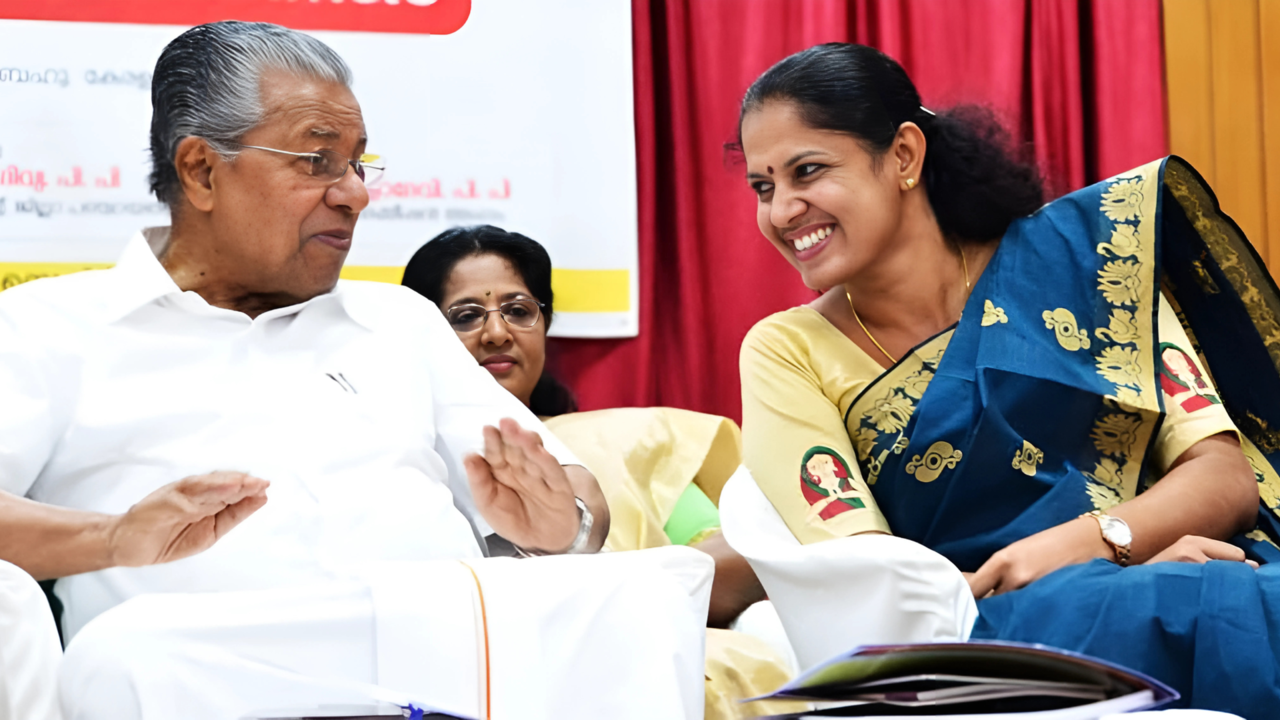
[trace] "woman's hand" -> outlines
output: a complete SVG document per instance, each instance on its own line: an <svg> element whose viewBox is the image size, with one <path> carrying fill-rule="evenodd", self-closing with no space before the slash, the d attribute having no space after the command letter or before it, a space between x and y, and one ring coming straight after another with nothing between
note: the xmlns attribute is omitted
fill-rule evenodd
<svg viewBox="0 0 1280 720"><path fill-rule="evenodd" d="M1130 527L1134 538L1130 549L1133 562L1168 560L1203 562L1209 559L1243 560L1243 552L1206 536L1226 538L1252 527L1258 506L1258 485L1234 433L1220 433L1195 443L1178 457L1161 480L1143 493L1106 511L1124 520ZM1084 516L1016 542L995 554L968 580L977 598L1014 590L1063 567L1097 558L1115 559L1114 552L1102 538L1097 522Z"/></svg>
<svg viewBox="0 0 1280 720"><path fill-rule="evenodd" d="M525 549L555 552L566 549L574 542L580 523L580 514L575 501L575 493L564 468L543 446L539 434L521 428L513 419L502 419L497 428L490 426L484 428L485 447L483 455L471 455L463 460L477 508L498 535Z"/></svg>
<svg viewBox="0 0 1280 720"><path fill-rule="evenodd" d="M979 599L1018 589L1044 576L1064 567L1098 558L1114 559L1114 551L1102 538L1098 523L1090 517L1081 517L1046 530L1016 542L997 552L975 572L966 576L975 597Z"/></svg>
<svg viewBox="0 0 1280 720"><path fill-rule="evenodd" d="M1225 542L1193 535L1186 535L1150 559L1146 564L1161 562L1178 562L1203 564L1211 560L1219 560L1243 562L1256 569L1259 563L1246 559L1244 550Z"/></svg>

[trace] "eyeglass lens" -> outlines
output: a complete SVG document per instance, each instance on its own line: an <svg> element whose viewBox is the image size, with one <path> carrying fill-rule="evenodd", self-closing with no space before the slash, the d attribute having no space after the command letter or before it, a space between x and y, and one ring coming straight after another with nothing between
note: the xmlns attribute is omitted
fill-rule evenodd
<svg viewBox="0 0 1280 720"><path fill-rule="evenodd" d="M364 155L358 160L350 160L333 150L319 150L314 153L313 159L309 166L309 171L312 176L335 182L344 175L348 167L353 168L357 176L367 185L371 185L377 182L382 176L383 168L379 162L380 158L374 155Z"/></svg>
<svg viewBox="0 0 1280 720"><path fill-rule="evenodd" d="M463 305L450 308L447 312L448 323L458 332L468 332L480 329L484 324L489 313L499 312L503 320L509 325L520 328L531 328L537 323L540 313L538 304L531 300L517 300L504 303L495 310L488 310L478 305Z"/></svg>

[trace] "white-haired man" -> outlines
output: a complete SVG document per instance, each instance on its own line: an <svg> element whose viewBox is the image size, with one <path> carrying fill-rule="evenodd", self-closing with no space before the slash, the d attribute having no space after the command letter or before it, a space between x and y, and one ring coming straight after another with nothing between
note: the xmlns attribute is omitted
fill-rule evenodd
<svg viewBox="0 0 1280 720"><path fill-rule="evenodd" d="M365 128L346 65L329 47L306 35L267 24L226 22L195 27L174 40L160 56L153 80L152 190L171 207L172 227L146 230L131 240L115 269L34 282L0 294L0 489L0 558L57 583L68 646L62 681L63 708L71 718L218 718L328 702L350 702L380 691L470 714L518 708L519 717L679 717L701 713L701 641L710 577L709 562L696 554L455 563L482 555L483 536L494 532L532 554L593 554L608 531L608 509L593 476L540 423L472 361L433 305L400 287L338 281L377 162L366 154Z"/></svg>

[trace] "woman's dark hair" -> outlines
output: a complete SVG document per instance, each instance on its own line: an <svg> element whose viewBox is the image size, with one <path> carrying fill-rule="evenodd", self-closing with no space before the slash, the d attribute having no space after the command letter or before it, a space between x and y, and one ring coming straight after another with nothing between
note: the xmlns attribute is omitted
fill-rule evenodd
<svg viewBox="0 0 1280 720"><path fill-rule="evenodd" d="M828 43L791 55L771 67L750 86L741 104L738 148L741 144L741 124L746 115L772 99L794 103L805 123L813 128L845 133L856 137L877 158L889 150L902 122L914 122L922 129L927 145L921 180L943 234L958 241L986 241L1000 239L1012 221L1036 211L1044 202L1044 183L1034 162L1018 157L1009 134L989 109L969 104L934 114L924 109L915 86L899 63L876 49L856 44Z"/></svg>
<svg viewBox="0 0 1280 720"><path fill-rule="evenodd" d="M550 257L543 246L531 238L490 225L450 228L423 245L406 265L402 285L414 290L439 306L443 303L445 286L456 264L464 258L479 255L496 255L509 261L535 298L543 304L542 312L548 329L552 321L554 296L551 284L552 267ZM538 416L554 416L577 411L577 403L571 391L544 370L533 391L529 408Z"/></svg>

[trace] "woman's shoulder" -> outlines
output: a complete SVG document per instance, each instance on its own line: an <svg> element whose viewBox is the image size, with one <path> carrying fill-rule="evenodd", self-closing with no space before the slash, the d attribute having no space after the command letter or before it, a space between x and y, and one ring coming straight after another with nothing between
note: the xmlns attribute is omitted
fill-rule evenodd
<svg viewBox="0 0 1280 720"><path fill-rule="evenodd" d="M819 338L831 332L839 333L819 312L809 305L802 305L772 314L757 322L746 335L743 344L744 351L749 347L756 349L773 346L796 345L807 346L815 338Z"/></svg>
<svg viewBox="0 0 1280 720"><path fill-rule="evenodd" d="M814 307L804 305L773 314L756 323L744 338L740 353L740 373L744 384L757 375L772 375L780 370L795 371L807 376L820 377L833 371L833 364L838 365L859 354L851 342Z"/></svg>

